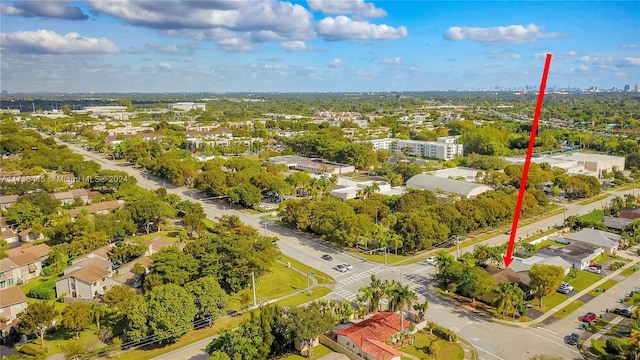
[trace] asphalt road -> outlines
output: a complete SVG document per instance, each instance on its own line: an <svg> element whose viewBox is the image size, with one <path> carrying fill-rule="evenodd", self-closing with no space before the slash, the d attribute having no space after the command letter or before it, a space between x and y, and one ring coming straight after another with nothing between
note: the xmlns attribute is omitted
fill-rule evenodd
<svg viewBox="0 0 640 360"><path fill-rule="evenodd" d="M176 194L184 198L201 203L209 219L214 219L223 215L237 215L243 222L259 229L269 236L277 236L279 249L286 255L335 277L337 281L337 289L326 297L354 300L359 288L367 285L372 274L382 279L395 279L406 282L422 299L427 298L431 304L427 314L427 318L454 331L460 336L471 342L478 352L478 359L495 360L525 359L537 354L559 355L567 359L580 359L579 353L574 348L563 343L564 329L549 330L541 327L530 329L521 329L492 323L460 309L436 296L429 286L436 268L420 263L399 267L392 267L362 260L338 250L324 243L314 240L308 235L294 232L288 229L276 226L271 221L263 219L260 215L254 215L234 209L211 200L206 200L196 191L183 188L177 188L158 178L149 176L130 166L107 159L101 154L89 152L76 145L64 143L69 147L86 158L98 162L105 169L120 170L136 178L140 186L147 189L155 189L162 186L166 187L168 192ZM519 228L516 234L516 238L534 234L540 229L545 230L563 222L565 216L583 214L607 205L610 199L605 199L585 205L566 204L567 212ZM158 359L188 359L202 353L202 346L194 344L161 357ZM346 273L340 273L332 269L338 263L351 263L354 269ZM483 242L484 244L495 245L508 241L508 235L499 235ZM326 261L321 259L322 254L330 254L334 260ZM461 252L472 251L474 247L462 248ZM622 195L628 192L610 192L614 195Z"/></svg>

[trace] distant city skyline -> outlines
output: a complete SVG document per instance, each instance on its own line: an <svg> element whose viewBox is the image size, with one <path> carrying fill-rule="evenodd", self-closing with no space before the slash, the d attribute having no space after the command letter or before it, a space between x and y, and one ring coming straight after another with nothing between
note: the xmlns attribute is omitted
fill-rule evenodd
<svg viewBox="0 0 640 360"><path fill-rule="evenodd" d="M358 92L521 89L539 83L546 53L554 54L548 82L558 89L597 87L600 92L629 85L632 92L640 82L640 2L631 1L575 2L506 2L315 0L289 2L273 0L223 1L156 0L17 0L0 3L0 81L2 89L10 93L43 91L64 93L97 92Z"/></svg>

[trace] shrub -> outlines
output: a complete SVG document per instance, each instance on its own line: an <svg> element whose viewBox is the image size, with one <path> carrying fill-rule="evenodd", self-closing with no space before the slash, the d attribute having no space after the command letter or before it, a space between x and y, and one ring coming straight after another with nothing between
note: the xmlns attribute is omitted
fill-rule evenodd
<svg viewBox="0 0 640 360"><path fill-rule="evenodd" d="M591 347L593 352L601 358L605 359L608 355L606 351L594 340L592 338L591 343Z"/></svg>
<svg viewBox="0 0 640 360"><path fill-rule="evenodd" d="M16 349L20 352L24 354L36 357L39 357L48 353L48 349L39 345L30 343L27 343Z"/></svg>
<svg viewBox="0 0 640 360"><path fill-rule="evenodd" d="M47 280L30 289L27 295L32 298L47 300L51 300L56 298L55 293L55 282L52 280Z"/></svg>
<svg viewBox="0 0 640 360"><path fill-rule="evenodd" d="M622 349L626 346L625 342L618 338L612 337L611 337L606 340L606 349L609 353L619 355L622 351Z"/></svg>
<svg viewBox="0 0 640 360"><path fill-rule="evenodd" d="M609 265L609 269L613 271L617 270L624 266L626 264L623 262L615 262Z"/></svg>

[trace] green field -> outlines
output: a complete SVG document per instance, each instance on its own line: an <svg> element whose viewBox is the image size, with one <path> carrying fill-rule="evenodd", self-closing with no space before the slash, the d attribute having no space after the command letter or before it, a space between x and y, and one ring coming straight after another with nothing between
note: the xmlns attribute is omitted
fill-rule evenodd
<svg viewBox="0 0 640 360"><path fill-rule="evenodd" d="M359 257L376 262L384 264L385 262L385 255L379 252L373 253L364 253L349 251L352 255ZM409 259L407 256L401 255L396 255L393 253L386 253L386 263L391 264L403 261Z"/></svg>
<svg viewBox="0 0 640 360"><path fill-rule="evenodd" d="M275 303L279 306L295 306L303 304L315 300L324 296L330 293L332 291L328 288L323 286L317 286L312 288L310 293L304 292L294 295L278 301Z"/></svg>
<svg viewBox="0 0 640 360"><path fill-rule="evenodd" d="M626 277L631 275L637 272L640 268L636 265L630 267L621 272L620 275Z"/></svg>
<svg viewBox="0 0 640 360"><path fill-rule="evenodd" d="M548 246L563 247L567 245L565 244L559 243L553 240L551 240L547 239L535 245L538 250L544 247Z"/></svg>
<svg viewBox="0 0 640 360"><path fill-rule="evenodd" d="M539 300L535 299L531 302L534 308L539 311L544 313L550 310L568 299L568 295L561 294L557 292L553 294L542 299L543 308L539 308Z"/></svg>
<svg viewBox="0 0 640 360"><path fill-rule="evenodd" d="M314 277L315 277L319 284L331 284L335 283L335 279L329 275L323 272L317 270L311 267L291 258L284 255L280 255L280 260L286 263L290 263L292 267L293 267L303 272L308 273L314 273Z"/></svg>
<svg viewBox="0 0 640 360"><path fill-rule="evenodd" d="M612 279L608 279L610 280L607 280L602 284L598 286L599 291L597 293L595 289L589 291L588 295L593 296L597 296L603 293L604 291L602 290L607 290L616 285L617 283L618 282Z"/></svg>
<svg viewBox="0 0 640 360"><path fill-rule="evenodd" d="M611 195L608 193L604 193L584 200L574 203L580 205L585 205L590 204L597 201L608 198Z"/></svg>
<svg viewBox="0 0 640 360"><path fill-rule="evenodd" d="M602 276L597 274L588 272L583 270L578 270L576 278L565 280L571 285L572 285L577 292L581 291L592 285L596 282L602 279Z"/></svg>
<svg viewBox="0 0 640 360"><path fill-rule="evenodd" d="M558 311L552 315L554 318L558 318L560 319L565 317L569 315L585 304L582 301L578 300L574 300L573 302Z"/></svg>
<svg viewBox="0 0 640 360"><path fill-rule="evenodd" d="M600 209L596 209L591 212L587 214L578 217L582 220L586 222L598 222L603 220L604 216L604 210Z"/></svg>
<svg viewBox="0 0 640 360"><path fill-rule="evenodd" d="M454 342L450 342L440 339L434 335L430 335L429 332L423 330L415 334L413 345L409 345L405 348L398 348L398 350L417 357L420 359L434 359L428 352L428 346L434 341L438 344L439 348L437 356L435 359L440 360L459 360L464 359L464 351L460 345Z"/></svg>

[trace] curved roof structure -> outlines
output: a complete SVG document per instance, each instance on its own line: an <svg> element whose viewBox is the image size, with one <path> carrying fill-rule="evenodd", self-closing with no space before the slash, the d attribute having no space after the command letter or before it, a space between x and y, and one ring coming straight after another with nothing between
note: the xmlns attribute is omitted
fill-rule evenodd
<svg viewBox="0 0 640 360"><path fill-rule="evenodd" d="M425 174L418 174L407 180L406 185L407 188L425 190L429 190L435 192L441 191L447 194L457 194L463 197L468 198L474 197L492 189L491 187L484 185L451 179L438 177Z"/></svg>

